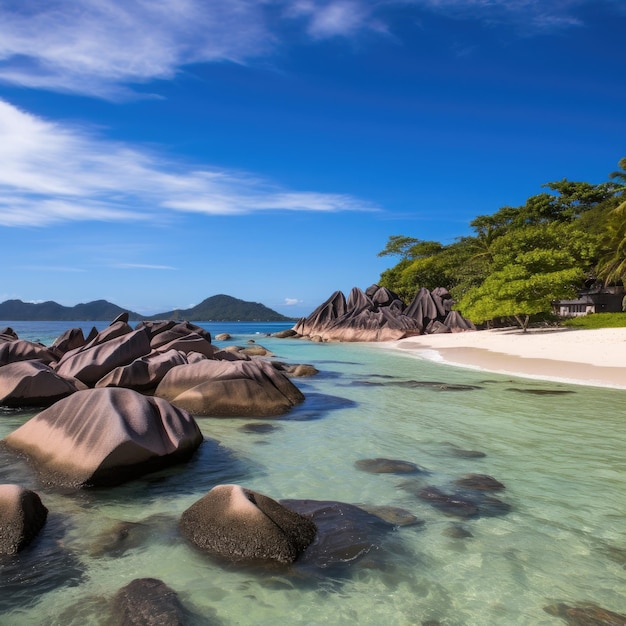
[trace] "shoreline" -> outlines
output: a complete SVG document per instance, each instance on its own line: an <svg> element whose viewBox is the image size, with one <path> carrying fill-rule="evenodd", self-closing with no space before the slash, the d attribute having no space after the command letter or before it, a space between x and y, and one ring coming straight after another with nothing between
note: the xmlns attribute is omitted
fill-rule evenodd
<svg viewBox="0 0 626 626"><path fill-rule="evenodd" d="M609 328L586 330L573 330L561 328L532 329L523 334L518 328L472 331L416 336L380 344L391 349L406 352L419 358L464 368L534 379L589 386L626 389L626 328Z"/></svg>

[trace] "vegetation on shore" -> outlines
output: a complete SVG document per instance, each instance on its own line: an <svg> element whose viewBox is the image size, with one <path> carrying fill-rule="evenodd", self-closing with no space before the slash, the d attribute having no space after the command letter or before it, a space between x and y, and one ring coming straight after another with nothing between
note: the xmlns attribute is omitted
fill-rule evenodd
<svg viewBox="0 0 626 626"><path fill-rule="evenodd" d="M619 328L626 327L626 312L622 313L600 313L571 318L563 322L563 325L569 327L577 329Z"/></svg>
<svg viewBox="0 0 626 626"><path fill-rule="evenodd" d="M553 300L574 298L583 287L621 285L626 281L626 157L617 164L620 169L609 174L608 181L597 184L564 180L545 184L546 191L530 197L521 207L502 207L493 214L477 216L470 224L475 234L458 238L450 245L399 235L390 236L386 248L378 255L399 257L397 264L382 273L379 284L397 293L408 302L419 288L447 287L457 304L455 308L477 324L505 318L514 319L524 330L534 317L549 314Z"/></svg>

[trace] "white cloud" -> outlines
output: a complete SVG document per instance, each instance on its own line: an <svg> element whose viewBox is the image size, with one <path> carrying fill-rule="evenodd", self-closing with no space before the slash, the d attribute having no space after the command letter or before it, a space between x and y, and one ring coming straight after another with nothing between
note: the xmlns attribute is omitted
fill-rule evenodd
<svg viewBox="0 0 626 626"><path fill-rule="evenodd" d="M0 62L0 79L23 86L86 93L107 97L121 95L120 84L172 78L181 66L195 62L226 61L240 62L247 57L262 54L273 39L264 26L262 3L251 0L149 0L46 0L10 0L0 5Z"/></svg>
<svg viewBox="0 0 626 626"><path fill-rule="evenodd" d="M201 169L185 168L160 155L125 143L108 141L81 129L50 122L21 111L5 101L0 100L0 218L0 226L35 226L67 221L111 221L152 220L179 212L191 212L209 215L236 215L271 210L329 212L351 210L374 210L374 206L347 195L291 191L245 172L219 170L206 167Z"/></svg>
<svg viewBox="0 0 626 626"><path fill-rule="evenodd" d="M529 35L559 31L570 28L584 26L584 23L577 14L577 10L585 5L593 8L597 4L597 0L431 0L406 0L412 5L452 18L460 18L492 25L504 25L512 27L518 34ZM622 0L607 0L603 3L605 9L623 12L624 8Z"/></svg>
<svg viewBox="0 0 626 626"><path fill-rule="evenodd" d="M391 29L391 8L412 6L416 12L431 11L447 16L496 23L509 23L527 30L552 30L579 24L573 10L594 0L445 0L252 0L47 0L3 0L0 4L0 81L20 86L78 93L113 99L127 96L132 93L129 86L161 79L170 80L192 63L229 62L243 63L278 49L283 29L302 26L310 38L318 40L334 37L353 37L367 31L385 32ZM613 0L614 7L620 8L619 1Z"/></svg>
<svg viewBox="0 0 626 626"><path fill-rule="evenodd" d="M139 269L162 270L176 270L176 268L172 266L164 265L149 264L137 263L117 263L109 266L118 269Z"/></svg>
<svg viewBox="0 0 626 626"><path fill-rule="evenodd" d="M288 4L285 15L294 18L305 18L307 23L307 32L315 39L322 39L338 36L351 36L362 30L372 30L385 31L386 29L382 22L372 16L377 4L358 0L334 0L323 2L316 0L297 0Z"/></svg>
<svg viewBox="0 0 626 626"><path fill-rule="evenodd" d="M292 298L286 297L284 300L284 306L292 306L300 304L304 303L303 302L303 301L296 298Z"/></svg>

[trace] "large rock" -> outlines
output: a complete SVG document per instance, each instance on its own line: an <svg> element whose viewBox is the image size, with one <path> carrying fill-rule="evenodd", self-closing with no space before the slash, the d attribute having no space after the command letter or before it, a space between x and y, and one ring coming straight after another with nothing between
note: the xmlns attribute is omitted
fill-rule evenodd
<svg viewBox="0 0 626 626"><path fill-rule="evenodd" d="M83 347L87 342L87 341L81 328L71 328L62 333L53 343L50 348L53 353L59 358L69 351Z"/></svg>
<svg viewBox="0 0 626 626"><path fill-rule="evenodd" d="M148 472L157 470L189 459L204 439L196 423L188 413L174 407L164 400L145 396L131 390L118 388L80 390L38 414L4 439L5 444L10 448L26 455L40 473L44 481L56 485L74 488L118 484Z"/></svg>
<svg viewBox="0 0 626 626"><path fill-rule="evenodd" d="M381 306L360 289L353 288L347 301L340 292L335 292L328 301L319 307L307 318L299 321L293 329L302 336L319 336L325 341L393 341L422 332L413 318L402 315L398 304L391 306ZM397 302L395 298L390 299L388 292L379 293L377 289L373 295L383 301Z"/></svg>
<svg viewBox="0 0 626 626"><path fill-rule="evenodd" d="M0 367L7 364L21 361L36 360L45 363L51 363L56 361L56 356L45 346L39 343L18 339L16 340L8 340L0 342Z"/></svg>
<svg viewBox="0 0 626 626"><path fill-rule="evenodd" d="M191 332L184 336L174 338L164 344L154 340L151 341L151 346L155 351L165 352L173 350L186 354L193 352L202 354L208 358L216 358L219 349L206 340L206 338L194 332Z"/></svg>
<svg viewBox="0 0 626 626"><path fill-rule="evenodd" d="M329 299L312 312L308 317L300 319L292 330L298 336L302 336L317 341L393 341L407 337L432 332L445 332L474 329L473 325L457 312L451 311L452 300L446 289L439 288L430 292L424 288L419 290L408 308L398 296L388 289L373 284L364 292L357 288L353 288L347 301L341 292L334 292Z"/></svg>
<svg viewBox="0 0 626 626"><path fill-rule="evenodd" d="M13 341L20 339L15 331L10 327L6 327L0 331L0 342Z"/></svg>
<svg viewBox="0 0 626 626"><path fill-rule="evenodd" d="M14 555L28 545L40 531L46 522L48 510L42 503L40 497L34 492L13 484L0 484L0 554L7 555Z"/></svg>
<svg viewBox="0 0 626 626"><path fill-rule="evenodd" d="M80 348L67 352L57 364L56 370L59 375L69 378L77 378L89 386L93 386L104 376L116 368L129 364L135 360L150 353L150 342L148 332L144 329L128 332L122 332L124 323L118 322L116 327L111 325L106 334L104 330L91 342Z"/></svg>
<svg viewBox="0 0 626 626"><path fill-rule="evenodd" d="M64 378L47 365L36 361L20 361L4 365L0 370L0 405L13 407L30 406L47 406L80 390L85 388L84 384L77 380Z"/></svg>
<svg viewBox="0 0 626 626"><path fill-rule="evenodd" d="M180 520L180 528L184 536L197 547L213 555L232 561L272 561L285 564L294 562L314 539L316 534L316 526L311 520L285 507L267 496L244 488L238 485L218 485L185 511Z"/></svg>
<svg viewBox="0 0 626 626"><path fill-rule="evenodd" d="M144 392L152 390L156 387L168 371L174 367L187 364L187 360L184 354L176 350L169 350L165 352L154 351L148 355L135 360L128 365L118 367L107 374L96 383L95 387L99 388L106 387L122 387Z"/></svg>
<svg viewBox="0 0 626 626"><path fill-rule="evenodd" d="M204 360L194 363L174 368L167 373L155 391L156 396L164 398L196 415L223 416L269 417L283 414L304 400L304 396L284 374L276 370L269 362L260 360L242 361Z"/></svg>
<svg viewBox="0 0 626 626"><path fill-rule="evenodd" d="M138 325L137 329L144 327L149 330L151 337L151 346L156 349L174 340L185 337L191 334L199 336L203 338L209 343L211 343L211 336L210 332L197 325L187 322L181 322L177 323L169 321L167 322L143 322Z"/></svg>

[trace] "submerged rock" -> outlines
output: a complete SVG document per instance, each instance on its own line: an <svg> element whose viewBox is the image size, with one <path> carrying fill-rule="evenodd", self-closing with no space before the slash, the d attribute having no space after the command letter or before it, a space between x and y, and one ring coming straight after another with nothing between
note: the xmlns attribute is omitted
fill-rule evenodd
<svg viewBox="0 0 626 626"><path fill-rule="evenodd" d="M448 515L464 518L476 517L479 513L479 509L476 503L467 498L462 497L454 494L446 494L439 489L431 486L423 489L418 493L418 497L444 513Z"/></svg>
<svg viewBox="0 0 626 626"><path fill-rule="evenodd" d="M548 613L560 617L570 626L626 626L626 615L615 613L593 604L583 604L576 606L569 606L563 603L547 606L543 609Z"/></svg>
<svg viewBox="0 0 626 626"><path fill-rule="evenodd" d="M313 541L302 554L296 564L299 572L317 576L341 576L366 558L381 558L380 569L390 565L383 547L385 540L397 525L385 521L382 516L371 513L361 507L346 503L334 501L300 500L280 500L281 504L311 520L317 526L317 533Z"/></svg>
<svg viewBox="0 0 626 626"><path fill-rule="evenodd" d="M497 491L505 489L505 486L500 482L491 476L483 474L469 474L456 480L455 484L460 487L467 489L481 491Z"/></svg>
<svg viewBox="0 0 626 626"><path fill-rule="evenodd" d="M425 522L419 519L409 511L403 508L381 505L359 505L363 510L376 516L388 523L397 526L410 526L421 525Z"/></svg>
<svg viewBox="0 0 626 626"><path fill-rule="evenodd" d="M484 458L487 456L485 452L473 450L469 450L452 447L450 451L452 455L462 458Z"/></svg>
<svg viewBox="0 0 626 626"><path fill-rule="evenodd" d="M464 526L460 524L454 524L447 526L442 532L442 534L448 537L455 539L459 539L472 538L473 534Z"/></svg>
<svg viewBox="0 0 626 626"><path fill-rule="evenodd" d="M0 555L0 623L10 625L23 622L10 621L10 617L3 614L32 606L41 601L43 595L63 587L74 587L80 584L84 575L85 567L75 555L65 547L64 537L67 529L61 517L50 513L47 518L45 526L32 542L15 554Z"/></svg>
<svg viewBox="0 0 626 626"><path fill-rule="evenodd" d="M185 610L175 591L162 581L154 578L142 578L134 580L117 592L112 604L112 612L115 623L124 626L183 626L186 622Z"/></svg>
<svg viewBox="0 0 626 626"><path fill-rule="evenodd" d="M355 462L355 467L360 470L372 473L388 473L401 474L421 472L426 472L419 465L406 461L382 458L374 458L372 459L362 459Z"/></svg>

